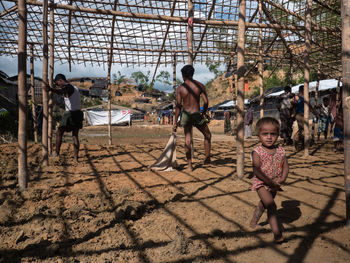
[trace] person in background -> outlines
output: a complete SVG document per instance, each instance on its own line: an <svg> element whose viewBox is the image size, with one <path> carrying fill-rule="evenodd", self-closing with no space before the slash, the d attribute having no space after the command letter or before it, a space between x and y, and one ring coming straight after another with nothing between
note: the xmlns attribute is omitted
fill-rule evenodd
<svg viewBox="0 0 350 263"><path fill-rule="evenodd" d="M64 132L72 132L73 141L74 149L74 158L78 163L79 147L80 147L78 135L79 131L82 127L83 117L83 113L81 110L81 100L80 93L77 87L71 85L66 79L65 75L61 74L57 74L54 80L54 82L57 88L53 88L47 87L47 91L51 91L57 94L64 95L65 112L59 124L56 134L56 149L53 157L58 157L60 153L60 148L62 143L62 139Z"/></svg>
<svg viewBox="0 0 350 263"><path fill-rule="evenodd" d="M284 86L284 91L278 98L278 109L280 114L281 126L281 136L284 140L283 145L291 145L292 143L292 138L291 140L292 132L292 128L293 124L292 117L292 105L291 101L295 95L291 93L291 87L287 86L285 88Z"/></svg>
<svg viewBox="0 0 350 263"><path fill-rule="evenodd" d="M193 171L192 162L192 146L191 148L193 126L195 126L204 136L205 159L204 164L210 164L211 134L207 124L209 121L206 113L208 109L208 99L204 85L198 81L193 79L194 69L192 65L186 65L181 69L182 75L184 81L177 89L176 95L175 122L173 126L173 131L175 133L179 124L177 121L181 111L181 120L180 125L184 127L185 139L185 150L188 163L188 170ZM200 113L200 98L203 98L203 111Z"/></svg>
<svg viewBox="0 0 350 263"><path fill-rule="evenodd" d="M333 128L334 134L333 140L334 142L334 151L337 152L343 152L344 150L343 146L344 134L343 112L342 99L342 91L340 91L340 94L339 99L337 102L335 119L334 120L334 130Z"/></svg>
<svg viewBox="0 0 350 263"><path fill-rule="evenodd" d="M247 109L245 113L244 120L245 129L244 130L244 134L245 138L251 138L252 136L252 132L253 114L253 110L250 104L248 104L247 107Z"/></svg>
<svg viewBox="0 0 350 263"><path fill-rule="evenodd" d="M229 111L225 111L224 114L224 133L227 134L231 132L231 126L230 113Z"/></svg>

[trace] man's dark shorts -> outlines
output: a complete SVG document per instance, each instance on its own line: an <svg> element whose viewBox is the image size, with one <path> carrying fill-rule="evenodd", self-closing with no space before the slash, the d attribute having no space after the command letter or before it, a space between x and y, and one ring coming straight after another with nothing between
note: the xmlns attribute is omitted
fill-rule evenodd
<svg viewBox="0 0 350 263"><path fill-rule="evenodd" d="M62 127L67 127L73 129L81 129L83 126L83 112L80 110L76 110L78 111L66 111L63 116L59 124L59 128Z"/></svg>
<svg viewBox="0 0 350 263"><path fill-rule="evenodd" d="M182 111L181 120L181 124L183 127L191 125L197 127L201 127L207 124L208 122L207 120L203 118L202 114L199 112L189 113L185 111Z"/></svg>

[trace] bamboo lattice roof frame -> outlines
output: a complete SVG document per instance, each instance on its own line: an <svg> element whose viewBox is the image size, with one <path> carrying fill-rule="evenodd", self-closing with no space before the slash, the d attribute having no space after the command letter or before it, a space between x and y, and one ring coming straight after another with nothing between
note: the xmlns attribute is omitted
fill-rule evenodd
<svg viewBox="0 0 350 263"><path fill-rule="evenodd" d="M129 65L172 65L175 52L177 62L186 64L188 54L186 29L188 25L188 0L90 0L74 1L70 0L60 1L49 1L49 9L54 8L54 50L55 61L78 63L108 64L108 51L113 48L113 64ZM292 64L302 70L305 45L304 29L305 21L306 0L262 0L262 15L261 19L258 10L258 0L246 0L246 41L245 64L254 66L259 56L259 29L262 28L262 50L265 64L277 67L288 66ZM194 21L193 30L194 38L193 47L195 63L215 62L228 64L237 45L239 0L194 0ZM341 70L341 31L340 0L313 0L312 13L312 37L310 59L310 66L315 71L319 70L329 77L339 77ZM17 1L0 1L0 55L17 55L18 20ZM40 59L43 55L42 18L42 1L27 0L27 42L34 45L34 56Z"/></svg>

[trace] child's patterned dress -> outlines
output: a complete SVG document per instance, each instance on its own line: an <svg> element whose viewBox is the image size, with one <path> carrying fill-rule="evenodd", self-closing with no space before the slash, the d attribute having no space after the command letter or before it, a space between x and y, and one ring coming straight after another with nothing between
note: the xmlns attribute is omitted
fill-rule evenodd
<svg viewBox="0 0 350 263"><path fill-rule="evenodd" d="M277 146L275 153L273 154L268 153L262 146L259 146L255 148L254 147L253 152L255 151L258 155L260 159L260 164L261 164L260 168L263 173L268 177L274 180L281 177L282 175L282 171L283 165L285 158L285 150L281 147ZM265 184L265 183L255 176L254 176L253 180L252 191L255 191L261 187L265 187L266 190L271 191L271 188Z"/></svg>

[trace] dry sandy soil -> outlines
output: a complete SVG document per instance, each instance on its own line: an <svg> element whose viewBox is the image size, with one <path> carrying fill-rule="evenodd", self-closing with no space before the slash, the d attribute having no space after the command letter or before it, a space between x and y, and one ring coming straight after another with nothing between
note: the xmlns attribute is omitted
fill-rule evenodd
<svg viewBox="0 0 350 263"><path fill-rule="evenodd" d="M50 167L41 166L41 147L30 142L28 153L30 177L28 190L19 192L17 188L17 152L15 144L0 145L1 182L0 189L0 262L180 262L350 262L350 228L345 226L345 198L343 188L343 155L333 153L331 141L319 142L311 148L311 158L303 158L303 152L295 152L292 147L286 147L290 165L290 173L283 191L275 197L279 216L284 228L285 243L276 246L272 241L273 237L264 213L257 228L251 230L248 224L258 200L257 194L250 191L252 170L248 152L258 143L255 138L246 142L246 171L243 180L237 179L235 172L235 144L232 136L222 135L222 124L211 123L213 136L211 165L202 165L204 158L202 136L196 132L194 163L195 171L187 172L183 144L182 130L178 131L177 144L178 170L169 172L152 172L148 168L160 154L169 137L170 126L153 126L113 127L114 146L107 146L106 129L86 127L81 132L80 164L73 163L71 139L66 135L60 158L50 160Z"/></svg>

